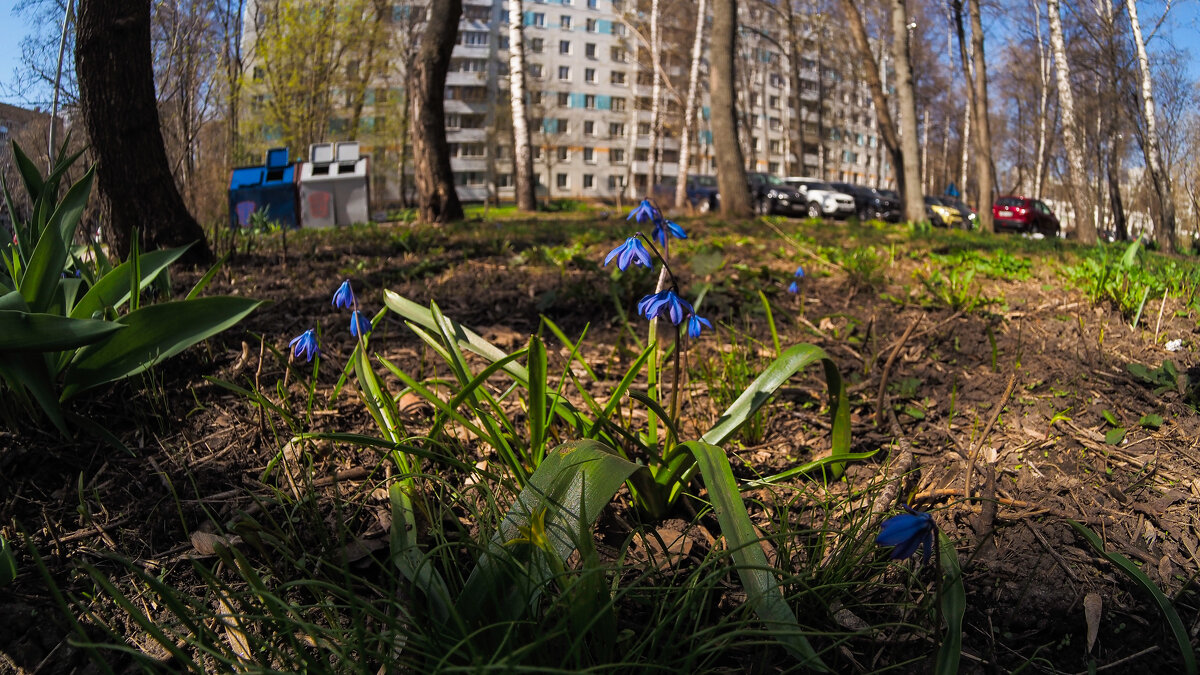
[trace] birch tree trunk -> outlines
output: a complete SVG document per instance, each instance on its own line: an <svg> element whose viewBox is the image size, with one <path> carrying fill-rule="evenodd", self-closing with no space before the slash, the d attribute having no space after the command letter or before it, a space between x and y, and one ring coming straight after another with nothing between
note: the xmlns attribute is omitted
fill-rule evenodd
<svg viewBox="0 0 1200 675"><path fill-rule="evenodd" d="M903 197L905 190L905 175L902 169L904 162L903 153L884 89L880 68L876 61L868 40L862 17L855 0L839 0L847 18L851 34L865 68L863 73L872 96L879 133L889 155L898 192ZM911 96L911 76L909 82L909 91ZM823 140L818 139L818 143L823 147ZM915 128L912 136L915 144ZM922 219L924 215L922 199ZM907 67L907 51L905 62ZM882 175L882 162L880 171Z"/></svg>
<svg viewBox="0 0 1200 675"><path fill-rule="evenodd" d="M451 55L456 39L459 19L462 13L462 0L434 0L429 7L427 20L414 66L411 81L414 85L411 92L414 168L420 218L425 222L445 223L463 219L463 210L456 192L445 132L444 111L445 83Z"/></svg>
<svg viewBox="0 0 1200 675"><path fill-rule="evenodd" d="M526 72L523 22L524 24L523 0L510 0L509 37L510 103L512 118L514 183L516 204L519 211L536 211L536 196L530 126L525 102L526 88Z"/></svg>
<svg viewBox="0 0 1200 675"><path fill-rule="evenodd" d="M650 28L650 43L652 78L650 134L649 136L647 182L647 196L653 198L656 173L658 169L658 143L661 120L661 106L660 101L662 93L661 60L661 54L659 30L659 23L660 7L659 0L652 0L651 5Z"/></svg>
<svg viewBox="0 0 1200 675"><path fill-rule="evenodd" d="M1175 212L1171 184L1162 162L1150 68L1137 11L1135 0L1125 0L1138 59L1144 129L1143 150L1159 206L1159 221L1156 225L1156 239L1162 251L1171 250L1176 244L1175 238L1176 232Z"/></svg>
<svg viewBox="0 0 1200 675"><path fill-rule="evenodd" d="M971 39L974 68L973 90L975 103L974 110L976 132L975 139L977 180L979 185L979 196L977 204L978 226L982 232L990 233L994 231L992 207L995 180L991 141L987 84L987 73L981 17L980 0L970 0L969 11L972 34Z"/></svg>
<svg viewBox="0 0 1200 675"><path fill-rule="evenodd" d="M751 212L749 194L742 155L738 141L738 132L736 120L734 86L735 66L734 61L737 20L737 0L713 0L713 19L711 45L711 78L710 87L711 115L710 119L721 201L721 213L726 216L748 216Z"/></svg>
<svg viewBox="0 0 1200 675"><path fill-rule="evenodd" d="M1087 215L1082 195L1087 181L1084 169L1084 158L1077 132L1074 101L1070 80L1070 67L1067 60L1059 0L1047 0L1047 12L1050 30L1051 48L1055 63L1058 95L1062 121L1064 142L1068 159L1069 192L1075 214L1076 237L1084 244L1096 243L1096 231L1094 223Z"/></svg>
<svg viewBox="0 0 1200 675"><path fill-rule="evenodd" d="M686 185L690 171L691 155L691 146L695 135L696 101L698 92L700 65L703 52L703 35L705 24L706 0L698 0L696 25L689 76L689 86L684 111L684 127L681 142L679 165L675 196L675 206L682 209L686 202Z"/></svg>
<svg viewBox="0 0 1200 675"><path fill-rule="evenodd" d="M891 24L893 35L892 48L895 65L898 114L900 121L900 141L902 157L903 191L901 195L903 199L906 219L910 222L921 222L926 220L923 195L921 191L915 96L909 49L908 22L905 0L891 0Z"/></svg>
<svg viewBox="0 0 1200 675"><path fill-rule="evenodd" d="M1042 36L1041 25L1040 0L1032 0L1032 4L1035 14L1035 33L1038 51L1039 77L1038 133L1034 175L1033 194L1035 199L1041 200L1043 191L1043 176L1045 167L1048 126L1049 100L1049 73L1050 63Z"/></svg>

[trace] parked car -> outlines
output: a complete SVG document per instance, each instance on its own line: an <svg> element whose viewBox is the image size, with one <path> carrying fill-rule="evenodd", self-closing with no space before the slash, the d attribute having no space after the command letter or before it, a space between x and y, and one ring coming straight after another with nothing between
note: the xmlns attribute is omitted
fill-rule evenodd
<svg viewBox="0 0 1200 675"><path fill-rule="evenodd" d="M776 176L764 173L752 172L746 174L749 186L751 199L757 212L764 215L768 215L776 213L794 214L803 213L805 208L804 195L798 190L786 184L783 180Z"/></svg>
<svg viewBox="0 0 1200 675"><path fill-rule="evenodd" d="M1038 200L1021 196L1010 196L999 197L993 206L994 227L996 231L1012 231L1026 233L1040 233L1046 237L1058 237L1061 224L1051 209L1044 203Z"/></svg>
<svg viewBox="0 0 1200 675"><path fill-rule="evenodd" d="M963 218L957 209L943 203L940 198L927 195L924 198L926 210L926 215L935 227L943 227L948 228L961 227L963 223Z"/></svg>
<svg viewBox="0 0 1200 675"><path fill-rule="evenodd" d="M898 222L900 217L899 203L870 187L840 182L834 182L830 184L843 193L848 194L854 199L856 216L861 220L875 219L891 222Z"/></svg>
<svg viewBox="0 0 1200 675"><path fill-rule="evenodd" d="M689 176L686 185L686 193L687 199L693 209L700 213L706 213L720 208L720 195L717 180L714 176Z"/></svg>
<svg viewBox="0 0 1200 675"><path fill-rule="evenodd" d="M964 202L956 198L947 196L943 196L938 199L943 203L958 210L963 220L963 227L972 230L977 229L978 225L977 214L976 210Z"/></svg>
<svg viewBox="0 0 1200 675"><path fill-rule="evenodd" d="M855 213L855 204L854 197L838 190L827 182L818 179L808 178L788 178L785 182L798 190L803 194L806 205L805 210L806 215L811 218L827 217L840 218L847 218Z"/></svg>

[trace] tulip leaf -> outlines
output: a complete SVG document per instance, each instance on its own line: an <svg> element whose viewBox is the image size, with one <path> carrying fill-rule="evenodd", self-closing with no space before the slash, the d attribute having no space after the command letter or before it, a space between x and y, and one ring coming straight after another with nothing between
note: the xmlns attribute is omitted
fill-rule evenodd
<svg viewBox="0 0 1200 675"><path fill-rule="evenodd" d="M86 319L74 319L57 315L8 310L0 310L0 352L51 352L77 348L98 342L113 333L124 328L122 324Z"/></svg>
<svg viewBox="0 0 1200 675"><path fill-rule="evenodd" d="M130 278L134 268L129 260L116 267L97 281L79 301L69 314L74 318L91 318L95 313L110 307L119 308L130 298L131 284ZM140 289L144 290L160 273L185 253L189 246L153 251L140 255L140 266L142 274Z"/></svg>
<svg viewBox="0 0 1200 675"><path fill-rule="evenodd" d="M121 379L143 371L197 343L233 326L257 307L261 302L244 298L219 296L149 305L120 318L116 323L130 327L102 343L83 348L68 368L61 400L66 400L91 387Z"/></svg>
<svg viewBox="0 0 1200 675"><path fill-rule="evenodd" d="M946 634L937 655L935 670L936 675L956 675L959 671L959 665L962 649L963 620L966 608L966 596L961 569L953 542L945 535L938 532L938 558L943 578L940 596L941 611L946 625Z"/></svg>
<svg viewBox="0 0 1200 675"><path fill-rule="evenodd" d="M19 391L21 387L27 389L55 426L66 437L71 437L54 387L54 381L47 369L45 358L41 354L15 352L10 354L0 353L0 379L4 380L11 389Z"/></svg>
<svg viewBox="0 0 1200 675"><path fill-rule="evenodd" d="M681 445L693 454L700 468L708 494L747 597L747 602L772 635L802 661L801 669L823 672L829 671L799 629L797 618L784 597L778 581L759 542L759 536L750 519L724 450L714 445L701 441L689 441Z"/></svg>

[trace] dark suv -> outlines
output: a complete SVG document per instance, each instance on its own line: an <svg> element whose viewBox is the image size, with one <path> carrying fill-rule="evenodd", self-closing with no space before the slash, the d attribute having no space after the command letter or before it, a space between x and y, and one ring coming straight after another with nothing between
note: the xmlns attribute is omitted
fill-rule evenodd
<svg viewBox="0 0 1200 675"><path fill-rule="evenodd" d="M1046 237L1058 237L1060 230L1060 223L1050 208L1041 201L1020 196L1004 196L997 199L993 207L994 226L996 231L1012 231L1026 233L1040 233Z"/></svg>
<svg viewBox="0 0 1200 675"><path fill-rule="evenodd" d="M875 219L890 222L898 222L900 218L900 211L898 202L869 187L841 182L833 182L832 185L840 191L853 197L855 204L855 211L859 220Z"/></svg>
<svg viewBox="0 0 1200 675"><path fill-rule="evenodd" d="M686 197L691 206L699 213L705 213L720 208L720 197L718 184L716 178L712 176L689 176L686 185Z"/></svg>
<svg viewBox="0 0 1200 675"><path fill-rule="evenodd" d="M751 199L756 211L760 214L767 215L776 213L793 214L804 213L806 205L805 198L800 191L788 185L779 177L765 173L749 172L747 176Z"/></svg>

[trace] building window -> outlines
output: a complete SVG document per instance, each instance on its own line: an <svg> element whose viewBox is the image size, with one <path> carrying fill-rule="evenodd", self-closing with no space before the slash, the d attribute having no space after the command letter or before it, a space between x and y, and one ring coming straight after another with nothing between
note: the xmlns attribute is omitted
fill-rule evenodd
<svg viewBox="0 0 1200 675"><path fill-rule="evenodd" d="M769 150L771 154L779 154L781 151L781 141L777 140L771 140L769 143Z"/></svg>
<svg viewBox="0 0 1200 675"><path fill-rule="evenodd" d="M561 189L569 187L569 179L568 174L562 173L557 173L556 176L556 187Z"/></svg>
<svg viewBox="0 0 1200 675"><path fill-rule="evenodd" d="M594 148L588 147L583 149L583 159L585 163L591 164L595 164Z"/></svg>
<svg viewBox="0 0 1200 675"><path fill-rule="evenodd" d="M625 186L625 180L623 175L613 175L608 177L608 188L610 191L623 190Z"/></svg>
<svg viewBox="0 0 1200 675"><path fill-rule="evenodd" d="M486 180L484 172L473 171L454 173L455 184L459 186L477 186L484 185Z"/></svg>
<svg viewBox="0 0 1200 675"><path fill-rule="evenodd" d="M583 189L594 189L594 174L584 174L582 178L583 178Z"/></svg>
<svg viewBox="0 0 1200 675"><path fill-rule="evenodd" d="M779 174L780 164L781 163L773 161L774 162L769 162L768 167L768 172L772 174Z"/></svg>
<svg viewBox="0 0 1200 675"><path fill-rule="evenodd" d="M596 59L596 43L585 43L585 54L586 58L591 59Z"/></svg>
<svg viewBox="0 0 1200 675"><path fill-rule="evenodd" d="M558 71L558 79L566 81L570 79L570 66L559 66Z"/></svg>
<svg viewBox="0 0 1200 675"><path fill-rule="evenodd" d="M488 46L489 33L480 31L461 31L458 35L458 44L465 46Z"/></svg>
<svg viewBox="0 0 1200 675"><path fill-rule="evenodd" d="M543 68L541 64L532 63L528 65L528 73L532 78L539 79L543 77Z"/></svg>
<svg viewBox="0 0 1200 675"><path fill-rule="evenodd" d="M585 136L595 136L595 122L590 120L584 122L584 130L583 132Z"/></svg>
<svg viewBox="0 0 1200 675"><path fill-rule="evenodd" d="M514 187L514 179L512 174L499 174L496 178L496 184L497 188L509 188Z"/></svg>
<svg viewBox="0 0 1200 675"><path fill-rule="evenodd" d="M556 125L557 133L561 133L563 134L568 133L569 127L568 120L564 118L558 118L556 121Z"/></svg>
<svg viewBox="0 0 1200 675"><path fill-rule="evenodd" d="M643 162L648 161L649 157L649 148L636 148L634 151L633 158L635 162Z"/></svg>
<svg viewBox="0 0 1200 675"><path fill-rule="evenodd" d="M596 70L593 68L585 68L585 82L592 83L596 83Z"/></svg>
<svg viewBox="0 0 1200 675"><path fill-rule="evenodd" d="M596 19L588 18L586 21L586 31L590 33L596 33L598 30L598 23Z"/></svg>
<svg viewBox="0 0 1200 675"><path fill-rule="evenodd" d="M545 14L541 12L534 12L533 15L533 20L532 25L539 27L545 27Z"/></svg>
<svg viewBox="0 0 1200 675"><path fill-rule="evenodd" d="M481 143L450 143L450 154L453 157L470 158L478 158L486 156L486 146Z"/></svg>
<svg viewBox="0 0 1200 675"><path fill-rule="evenodd" d="M610 164L624 164L624 150L619 148L613 148L609 150Z"/></svg>
<svg viewBox="0 0 1200 675"><path fill-rule="evenodd" d="M595 95L589 94L584 97L585 108L590 109L596 109L596 99Z"/></svg>
<svg viewBox="0 0 1200 675"><path fill-rule="evenodd" d="M598 0L587 0L587 7L590 9L597 9L598 5Z"/></svg>
<svg viewBox="0 0 1200 675"><path fill-rule="evenodd" d="M762 143L760 137L752 137L752 147L755 152L761 152L762 148Z"/></svg>
<svg viewBox="0 0 1200 675"><path fill-rule="evenodd" d="M624 123L610 123L609 132L610 137L621 137L625 136L625 127Z"/></svg>
<svg viewBox="0 0 1200 675"><path fill-rule="evenodd" d="M570 30L572 25L571 15L562 15L560 18L560 28L566 30Z"/></svg>
<svg viewBox="0 0 1200 675"><path fill-rule="evenodd" d="M619 47L611 47L610 52L610 57L613 62L626 62L626 49Z"/></svg>
<svg viewBox="0 0 1200 675"><path fill-rule="evenodd" d="M780 108L780 98L774 95L768 96L768 106L772 108Z"/></svg>
<svg viewBox="0 0 1200 675"><path fill-rule="evenodd" d="M638 122L638 135L649 135L651 127L649 122Z"/></svg>
<svg viewBox="0 0 1200 675"><path fill-rule="evenodd" d="M616 36L625 36L627 32L625 24L621 23L614 23L612 26L612 34ZM614 12L619 11L616 7L616 3L614 3Z"/></svg>
<svg viewBox="0 0 1200 675"><path fill-rule="evenodd" d="M560 40L560 46L559 53L563 55L570 55L571 51L570 41L566 40Z"/></svg>
<svg viewBox="0 0 1200 675"><path fill-rule="evenodd" d="M626 84L626 73L618 71L614 71L610 73L610 84L622 86Z"/></svg>
<svg viewBox="0 0 1200 675"><path fill-rule="evenodd" d="M622 97L613 97L611 103L611 107L612 111L617 112L624 111L626 108L626 99Z"/></svg>
<svg viewBox="0 0 1200 675"><path fill-rule="evenodd" d="M529 99L530 105L541 105L543 98L543 92L540 90L529 90Z"/></svg>
<svg viewBox="0 0 1200 675"><path fill-rule="evenodd" d="M557 157L558 161L563 162L569 161L570 157L570 152L568 146L557 146Z"/></svg>
<svg viewBox="0 0 1200 675"><path fill-rule="evenodd" d="M541 38L532 38L529 44L530 48L530 52L539 54L543 52L544 48L544 40Z"/></svg>
<svg viewBox="0 0 1200 675"><path fill-rule="evenodd" d="M769 128L772 130L781 130L782 126L780 118L774 117L769 118Z"/></svg>
<svg viewBox="0 0 1200 675"><path fill-rule="evenodd" d="M567 92L558 92L557 95L557 105L560 107L569 107L570 103L570 94Z"/></svg>
<svg viewBox="0 0 1200 675"><path fill-rule="evenodd" d="M542 146L534 146L532 150L532 159L535 161L541 161L543 157L543 150ZM540 181L540 177L538 180Z"/></svg>

